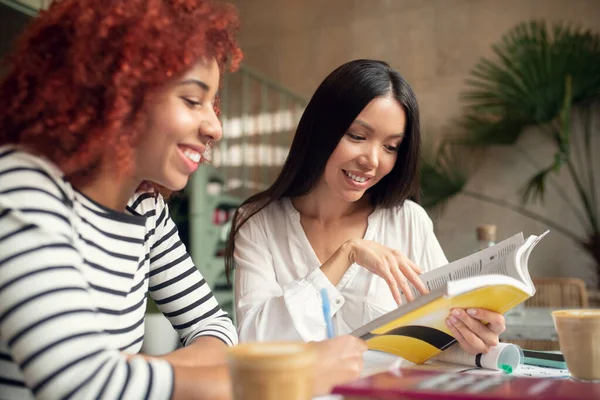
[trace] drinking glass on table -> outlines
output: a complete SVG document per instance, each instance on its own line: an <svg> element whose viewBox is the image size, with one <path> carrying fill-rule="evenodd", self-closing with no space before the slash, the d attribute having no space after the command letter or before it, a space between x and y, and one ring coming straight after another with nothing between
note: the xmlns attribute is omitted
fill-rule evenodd
<svg viewBox="0 0 600 400"><path fill-rule="evenodd" d="M552 314L559 339L560 349L564 355L567 366L571 375L574 379L585 381L600 382L600 309L574 309L572 310L565 310L553 311Z"/></svg>

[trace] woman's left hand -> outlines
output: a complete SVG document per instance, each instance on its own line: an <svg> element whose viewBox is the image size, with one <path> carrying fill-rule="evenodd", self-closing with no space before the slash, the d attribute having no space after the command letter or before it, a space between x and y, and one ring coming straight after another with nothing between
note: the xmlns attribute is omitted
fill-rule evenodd
<svg viewBox="0 0 600 400"><path fill-rule="evenodd" d="M503 315L495 312L480 308L466 309L457 309L452 310L450 316L447 318L446 323L452 334L457 340L462 349L471 354L487 353L491 347L499 344L499 336L505 329L505 319Z"/></svg>

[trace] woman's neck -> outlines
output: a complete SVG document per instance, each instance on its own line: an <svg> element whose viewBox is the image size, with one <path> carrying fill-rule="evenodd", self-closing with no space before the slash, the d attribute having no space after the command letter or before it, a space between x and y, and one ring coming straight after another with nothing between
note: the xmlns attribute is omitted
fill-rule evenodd
<svg viewBox="0 0 600 400"><path fill-rule="evenodd" d="M77 189L85 195L103 206L119 212L125 211L127 204L141 183L130 177L120 176L116 173L106 170L99 172L94 180L84 185L77 186Z"/></svg>
<svg viewBox="0 0 600 400"><path fill-rule="evenodd" d="M331 225L349 216L353 216L364 211L368 216L373 210L369 197L366 195L356 202L345 202L337 200L332 200L331 197L316 188L307 195L297 197L292 199L292 203L298 212L304 217L317 221L324 226Z"/></svg>

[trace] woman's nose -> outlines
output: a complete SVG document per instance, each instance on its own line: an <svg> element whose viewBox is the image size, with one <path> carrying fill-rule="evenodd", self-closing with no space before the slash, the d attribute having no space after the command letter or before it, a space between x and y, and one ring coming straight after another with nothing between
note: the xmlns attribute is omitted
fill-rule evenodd
<svg viewBox="0 0 600 400"><path fill-rule="evenodd" d="M378 164L379 157L377 149L376 149L375 146L371 147L360 157L359 162L360 163L366 168L370 170L373 169L377 168Z"/></svg>
<svg viewBox="0 0 600 400"><path fill-rule="evenodd" d="M208 114L204 120L200 123L199 132L200 136L207 137L209 141L213 142L217 142L222 138L223 134L222 125L215 112L212 108L208 112Z"/></svg>

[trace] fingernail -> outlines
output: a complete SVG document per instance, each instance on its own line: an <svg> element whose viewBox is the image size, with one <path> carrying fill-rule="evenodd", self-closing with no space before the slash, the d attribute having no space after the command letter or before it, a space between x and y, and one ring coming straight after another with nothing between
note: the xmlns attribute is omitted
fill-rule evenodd
<svg viewBox="0 0 600 400"><path fill-rule="evenodd" d="M474 309L468 309L467 312L469 315L476 315L477 313L478 312Z"/></svg>
<svg viewBox="0 0 600 400"><path fill-rule="evenodd" d="M452 327L452 324L450 320L448 319L445 320L445 321L448 327Z"/></svg>
<svg viewBox="0 0 600 400"><path fill-rule="evenodd" d="M450 319L453 324L457 322L457 319L455 317L451 316Z"/></svg>
<svg viewBox="0 0 600 400"><path fill-rule="evenodd" d="M453 310L452 311L452 315L456 316L460 316L460 311L461 310L455 309Z"/></svg>

